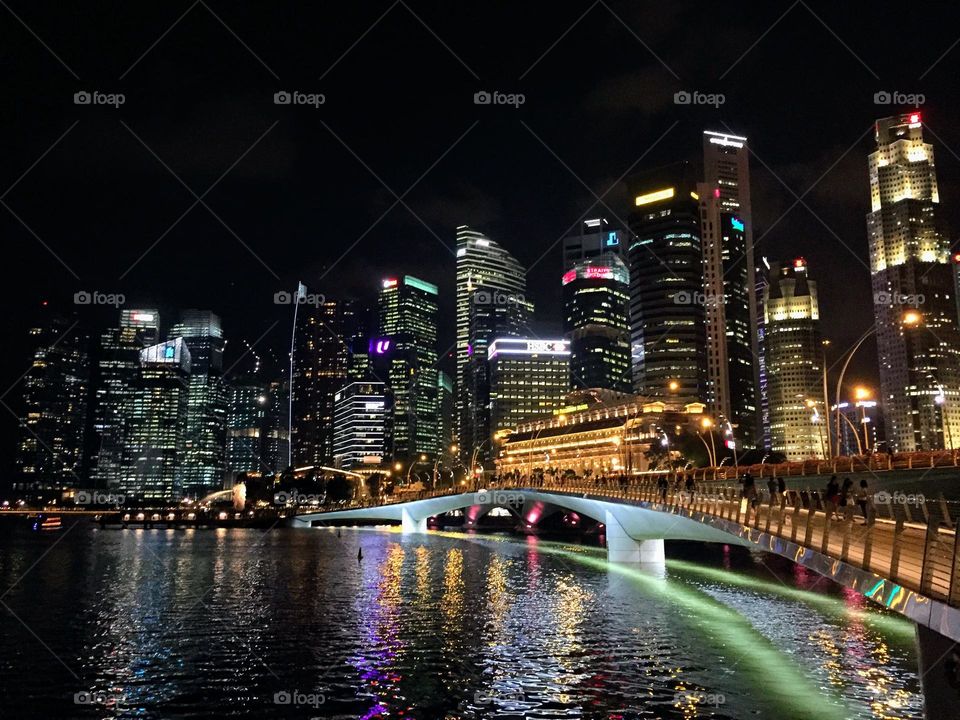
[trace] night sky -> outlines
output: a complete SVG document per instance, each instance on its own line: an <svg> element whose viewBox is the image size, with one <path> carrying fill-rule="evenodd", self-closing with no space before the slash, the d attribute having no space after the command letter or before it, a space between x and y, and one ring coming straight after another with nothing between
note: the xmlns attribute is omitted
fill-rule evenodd
<svg viewBox="0 0 960 720"><path fill-rule="evenodd" d="M845 349L873 322L865 225L869 202L866 162L873 119L904 109L874 104L875 92L922 93L926 138L935 144L941 203L953 238L960 224L960 135L960 99L951 84L960 61L959 31L945 4L906 11L902 3L752 2L441 3L437 2L287 3L42 3L7 0L0 4L3 87L0 233L5 241L2 388L10 387L29 366L25 334L43 300L72 312L75 291L124 293L128 305L157 305L171 322L179 307L211 308L223 316L228 342L244 339L281 354L288 341L290 307L274 305L273 294L302 280L320 293L373 299L380 277L409 272L441 286L441 351L453 345L454 226L469 223L507 247L527 266L539 333L560 332L560 241L583 216L627 217L630 205L621 176L687 158L700 163L702 129L727 130L749 136L758 258L806 257L819 286L824 332ZM480 90L524 94L521 108L473 104ZM870 344L853 364L852 379L876 383L875 349ZM677 90L724 94L719 108L673 103ZM276 91L324 94L320 107L274 104ZM74 104L78 91L124 94L121 107ZM14 418L2 409L5 440L0 449L5 469L12 455ZM114 322L112 308L79 308L89 325ZM2 401L16 409L20 389L13 386Z"/></svg>

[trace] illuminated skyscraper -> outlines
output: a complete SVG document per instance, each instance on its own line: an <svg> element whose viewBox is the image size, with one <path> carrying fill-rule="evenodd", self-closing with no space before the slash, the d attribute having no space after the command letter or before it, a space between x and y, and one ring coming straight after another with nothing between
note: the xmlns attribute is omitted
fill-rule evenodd
<svg viewBox="0 0 960 720"><path fill-rule="evenodd" d="M353 304L349 301L324 299L316 304L304 303L297 308L297 324L294 343L293 368L292 425L293 467L322 466L333 466L334 395L347 381L349 340L354 334L355 317ZM316 295L306 295L311 298L321 297Z"/></svg>
<svg viewBox="0 0 960 720"><path fill-rule="evenodd" d="M262 460L266 412L268 402L267 389L263 384L252 377L231 380L227 386L228 407L226 437L226 464L228 474L235 478L240 473L264 473L268 471Z"/></svg>
<svg viewBox="0 0 960 720"><path fill-rule="evenodd" d="M494 337L526 334L533 307L525 298L526 286L525 269L511 254L494 241L467 226L459 226L457 230L456 312L456 430L462 461L468 462L476 438L486 438L489 424L475 418L478 412L487 412L482 399L476 396L488 394L488 381L477 377L478 369L476 362L471 365L471 357L484 364L490 342Z"/></svg>
<svg viewBox="0 0 960 720"><path fill-rule="evenodd" d="M373 347L372 355L388 361L386 373L377 369L379 361L374 359L376 377L386 381L393 396L392 426L393 430L393 457L411 459L423 454L433 457L439 452L438 383L437 353L438 289L435 285L407 274L403 277L383 279L379 300L379 338L372 341Z"/></svg>
<svg viewBox="0 0 960 720"><path fill-rule="evenodd" d="M126 440L118 490L127 499L149 502L169 502L178 500L183 496L184 456L187 426L189 384L191 361L189 349L181 337L141 349L139 356L139 374L125 398Z"/></svg>
<svg viewBox="0 0 960 720"><path fill-rule="evenodd" d="M91 458L91 479L98 488L113 489L119 486L124 460L127 426L125 411L127 400L140 375L140 351L145 347L156 344L159 340L159 313L153 309L125 309L121 311L119 326L105 330L101 335L95 379L93 427L94 434Z"/></svg>
<svg viewBox="0 0 960 720"><path fill-rule="evenodd" d="M635 392L650 398L669 398L676 402L703 402L706 388L703 271L699 202L691 168L685 163L679 163L630 183L634 196L634 208L629 219L632 236L627 254L630 273L630 298L631 348Z"/></svg>
<svg viewBox="0 0 960 720"><path fill-rule="evenodd" d="M222 381L224 338L219 316L209 311L191 309L181 312L179 321L169 331L169 338L182 337L190 352L189 394L184 454L182 462L183 494L188 497L203 497L211 491L222 488L226 467L225 450L226 438L227 390Z"/></svg>
<svg viewBox="0 0 960 720"><path fill-rule="evenodd" d="M757 438L757 365L751 339L756 326L751 317L751 300L756 290L751 283L746 242L745 223L735 214L723 209L723 199L719 189L702 182L698 187L700 197L704 284L703 290L707 352L707 393L705 398L709 411L723 423L731 423L736 430L734 436L744 444L754 446Z"/></svg>
<svg viewBox="0 0 960 720"><path fill-rule="evenodd" d="M887 440L894 451L905 452L953 447L953 439L960 439L960 337L949 243L941 222L937 182L932 145L924 141L921 114L915 111L877 120L875 134L877 149L868 156L872 211L867 215L867 224L881 386Z"/></svg>
<svg viewBox="0 0 960 720"><path fill-rule="evenodd" d="M630 346L630 333L628 321L629 291L629 274L626 266L618 255L609 253L578 261L563 275L564 331L570 347L570 387L574 389L589 388L603 388L623 392L630 392L632 385Z"/></svg>
<svg viewBox="0 0 960 720"><path fill-rule="evenodd" d="M81 480L90 375L89 336L77 326L76 320L50 312L44 307L45 317L28 332L32 355L30 368L22 378L23 398L16 458L15 489L35 492L57 498L59 490L86 485Z"/></svg>
<svg viewBox="0 0 960 720"><path fill-rule="evenodd" d="M701 202L707 359L707 403L710 411L737 426L736 437L743 443L754 446L761 438L757 389L760 384L759 316L754 246L752 208L747 137L706 130L703 134L704 181L698 188Z"/></svg>
<svg viewBox="0 0 960 720"><path fill-rule="evenodd" d="M491 443L496 450L496 439L505 431L514 429L522 421L538 415L550 414L564 405L564 399L569 389L570 348L566 340L546 340L530 338L497 338L489 345L488 356L490 371Z"/></svg>
<svg viewBox="0 0 960 720"><path fill-rule="evenodd" d="M791 461L825 456L829 427L822 399L822 355L816 283L808 278L806 261L799 259L782 267L775 263L771 267L768 286L764 292L764 346L772 450L783 454Z"/></svg>

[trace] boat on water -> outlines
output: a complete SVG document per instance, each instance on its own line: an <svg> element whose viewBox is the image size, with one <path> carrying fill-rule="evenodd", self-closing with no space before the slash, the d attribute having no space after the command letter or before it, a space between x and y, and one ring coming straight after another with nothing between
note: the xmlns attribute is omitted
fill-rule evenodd
<svg viewBox="0 0 960 720"><path fill-rule="evenodd" d="M40 532L50 532L62 530L62 523L60 515L41 514L36 517L32 526L32 530Z"/></svg>

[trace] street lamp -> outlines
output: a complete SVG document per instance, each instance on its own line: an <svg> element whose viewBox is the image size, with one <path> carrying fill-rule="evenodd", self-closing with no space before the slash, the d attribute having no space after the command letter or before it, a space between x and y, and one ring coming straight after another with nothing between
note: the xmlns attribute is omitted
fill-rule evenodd
<svg viewBox="0 0 960 720"><path fill-rule="evenodd" d="M839 457L841 412L840 405L840 394L844 376L851 360L857 351L866 340L877 332L878 327L875 325L864 332L847 355L839 376L837 383L835 397L835 437L837 440L835 451ZM919 313L911 312L907 312L902 319L904 324L908 325L919 322L920 318ZM857 433L857 438L859 443L859 433ZM913 319L911 316L917 316Z"/></svg>
<svg viewBox="0 0 960 720"><path fill-rule="evenodd" d="M821 340L822 358L822 375L823 395L824 411L826 430L826 442L827 458L833 458L833 442L831 438L829 423L829 407L828 380L827 349L832 342L828 339ZM821 436L821 446L823 443L822 434ZM823 455L822 447L821 451Z"/></svg>
<svg viewBox="0 0 960 720"><path fill-rule="evenodd" d="M698 433L698 436L704 444L708 454L708 458L712 467L716 467L716 455L715 444L712 431L713 423L712 419L708 417L701 418L701 427L709 433L710 437L710 443L709 447L704 439L703 440L702 434Z"/></svg>
<svg viewBox="0 0 960 720"><path fill-rule="evenodd" d="M863 386L857 386L854 390L854 397L856 401L856 405L861 409L861 417L860 422L862 426L864 435L864 449L869 452L870 448L869 425L870 420L866 414L866 402L871 399L872 395L871 391L867 388Z"/></svg>

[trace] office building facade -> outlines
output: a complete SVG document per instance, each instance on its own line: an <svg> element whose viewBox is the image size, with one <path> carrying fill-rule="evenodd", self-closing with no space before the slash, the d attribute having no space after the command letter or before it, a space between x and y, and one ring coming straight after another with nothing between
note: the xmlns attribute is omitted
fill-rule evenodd
<svg viewBox="0 0 960 720"><path fill-rule="evenodd" d="M350 383L335 394L334 427L334 462L336 467L352 470L365 467L374 468L383 463L391 446L391 396L385 383L374 381L360 381Z"/></svg>

